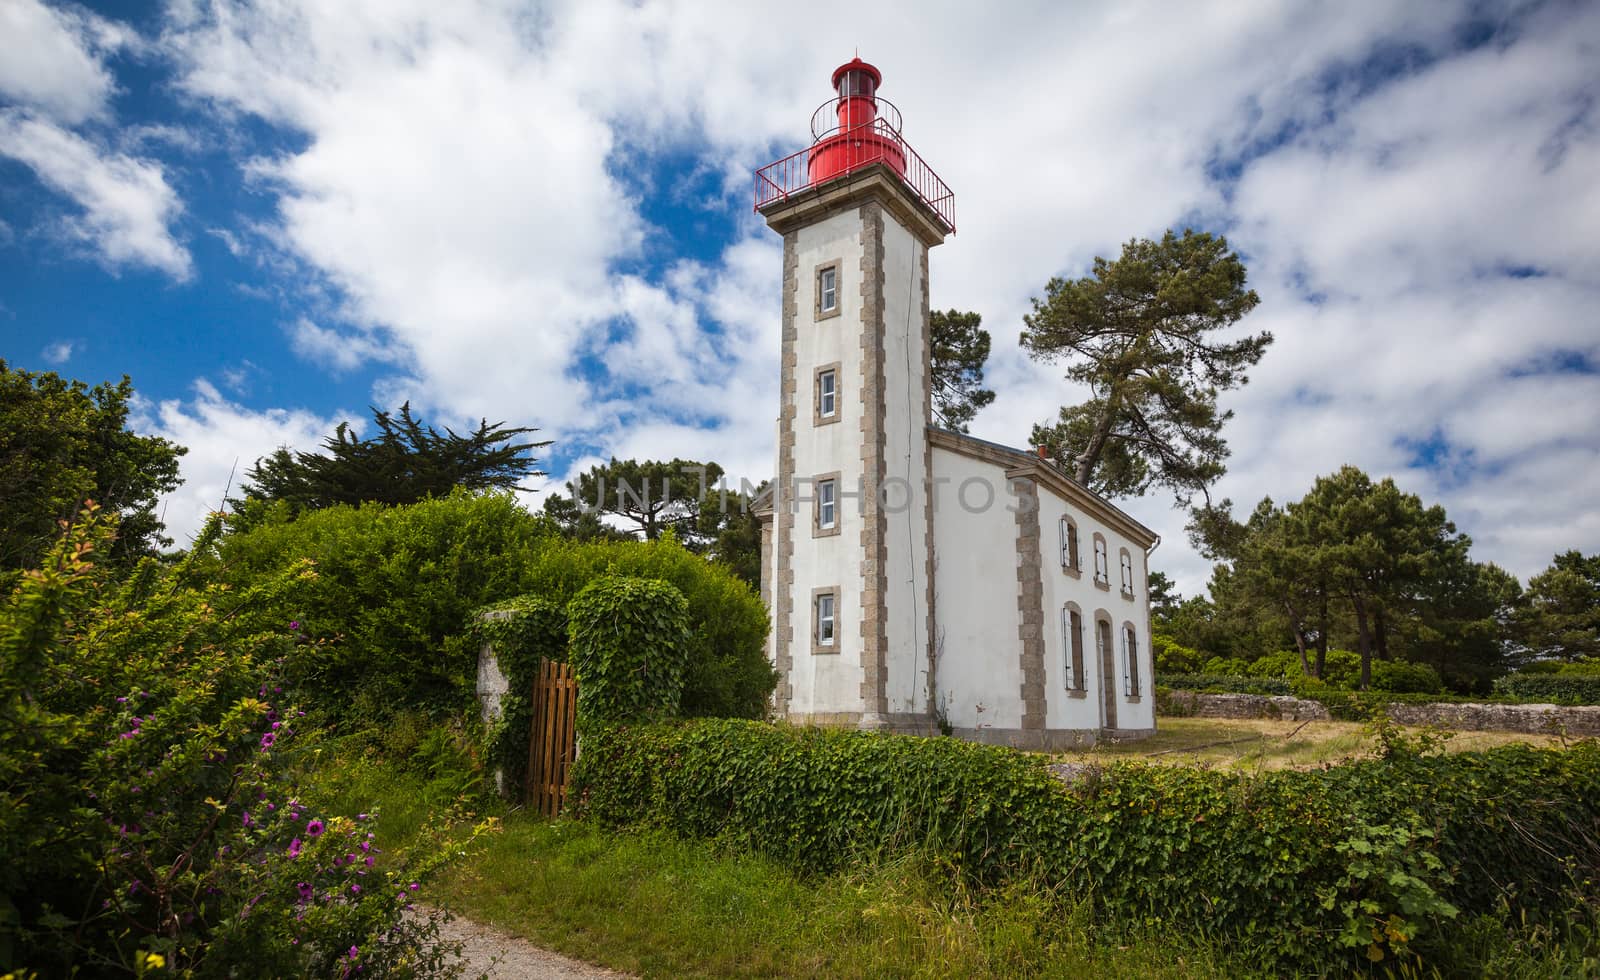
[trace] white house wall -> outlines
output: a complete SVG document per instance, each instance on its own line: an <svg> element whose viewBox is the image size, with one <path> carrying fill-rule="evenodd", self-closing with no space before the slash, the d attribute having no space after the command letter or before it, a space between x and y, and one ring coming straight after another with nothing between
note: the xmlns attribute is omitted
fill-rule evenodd
<svg viewBox="0 0 1600 980"><path fill-rule="evenodd" d="M1039 492L1043 603L1045 614L1047 728L1052 729L1094 729L1102 726L1102 692L1108 679L1117 700L1117 729L1141 730L1154 728L1150 631L1144 592L1147 578L1144 551L1109 525L1072 506L1045 485ZM1138 660L1141 696L1131 699L1125 695L1122 675L1104 679L1092 632L1096 613L1104 609L1111 622L1117 664L1121 664L1123 623L1132 623L1139 638ZM1080 699L1070 696L1066 684L1070 649L1062 623L1062 611L1070 601L1079 605L1085 624L1084 655L1086 695ZM1065 515L1078 523L1081 574L1075 578L1062 568L1059 523ZM1098 533L1107 540L1109 588L1102 589L1094 583L1094 536ZM1121 591L1119 552L1126 547L1133 559L1134 597L1126 599Z"/></svg>
<svg viewBox="0 0 1600 980"><path fill-rule="evenodd" d="M1018 586L1015 514L1007 506L1013 504L1001 468L937 446L933 450L935 497L935 590L937 669L936 692L952 728L980 731L987 729L1014 730L1021 725Z"/></svg>

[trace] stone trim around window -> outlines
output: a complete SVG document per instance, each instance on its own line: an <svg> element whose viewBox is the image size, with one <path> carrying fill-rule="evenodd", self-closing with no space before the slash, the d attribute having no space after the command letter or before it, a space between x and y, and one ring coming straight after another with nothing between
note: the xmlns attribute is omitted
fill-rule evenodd
<svg viewBox="0 0 1600 980"><path fill-rule="evenodd" d="M836 655L841 652L842 634L840 627L840 587L835 585L813 588L810 606L809 629L811 640L811 651L813 655ZM825 595L832 597L833 621L833 630L832 643L826 645L820 642L819 631L820 620L819 613L820 598Z"/></svg>
<svg viewBox="0 0 1600 980"><path fill-rule="evenodd" d="M1087 623L1081 608L1077 603L1069 601L1062 607L1063 659L1064 673L1070 673L1072 683L1065 686L1070 698L1082 699L1087 697L1085 642L1084 635ZM1072 621L1075 616L1077 621L1075 630Z"/></svg>
<svg viewBox="0 0 1600 980"><path fill-rule="evenodd" d="M814 369L812 391L813 425L818 426L840 422L842 415L842 377L841 363L837 361L819 366ZM831 371L834 376L834 409L832 415L824 416L821 411L821 380L823 374Z"/></svg>
<svg viewBox="0 0 1600 980"><path fill-rule="evenodd" d="M815 268L813 276L813 297L814 319L819 322L825 319L840 316L844 305L843 296L842 258L834 258L821 263ZM822 306L822 277L824 272L831 269L834 274L834 304L832 309L824 310Z"/></svg>
<svg viewBox="0 0 1600 980"><path fill-rule="evenodd" d="M1109 572L1109 548L1107 540L1101 533L1095 531L1092 541L1093 580L1095 587L1105 591L1110 591Z"/></svg>
<svg viewBox="0 0 1600 980"><path fill-rule="evenodd" d="M1081 568L1082 548L1081 535L1077 523L1069 516L1063 516L1059 522L1061 568L1063 573L1075 579L1081 579ZM1069 535L1072 546L1069 548Z"/></svg>
<svg viewBox="0 0 1600 980"><path fill-rule="evenodd" d="M843 521L842 487L840 470L815 475L811 479L812 538L839 536ZM821 497L820 484L832 481L834 488L834 522L831 528L821 527Z"/></svg>

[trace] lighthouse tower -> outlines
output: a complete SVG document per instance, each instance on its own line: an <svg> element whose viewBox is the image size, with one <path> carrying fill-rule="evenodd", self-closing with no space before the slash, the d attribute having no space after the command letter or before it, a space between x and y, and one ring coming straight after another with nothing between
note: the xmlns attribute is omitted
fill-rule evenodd
<svg viewBox="0 0 1600 980"><path fill-rule="evenodd" d="M928 278L928 252L954 231L952 194L902 137L900 113L880 95L880 70L856 57L832 73L835 94L813 115L811 146L756 172L756 209L783 239L781 396L778 423L777 491L773 510L763 526L763 589L774 618L768 653L781 676L775 696L776 713L794 722L926 732L932 727L935 655L933 465L927 426L931 407Z"/></svg>

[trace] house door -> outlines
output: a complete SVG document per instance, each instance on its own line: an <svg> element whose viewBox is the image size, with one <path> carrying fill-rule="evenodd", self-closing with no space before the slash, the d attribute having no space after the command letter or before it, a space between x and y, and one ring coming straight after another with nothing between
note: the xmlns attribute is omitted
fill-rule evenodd
<svg viewBox="0 0 1600 980"><path fill-rule="evenodd" d="M1107 729L1117 729L1117 677L1110 622L1098 619L1095 623L1097 648L1099 655L1102 696L1101 727Z"/></svg>

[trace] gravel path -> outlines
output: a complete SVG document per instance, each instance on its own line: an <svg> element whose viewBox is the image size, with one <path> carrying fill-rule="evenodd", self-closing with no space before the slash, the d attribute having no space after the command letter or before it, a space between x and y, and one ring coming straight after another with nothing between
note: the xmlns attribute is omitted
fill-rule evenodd
<svg viewBox="0 0 1600 980"><path fill-rule="evenodd" d="M521 938L459 916L441 927L441 938L446 941L463 943L463 977L476 977L485 974L493 980L618 980L629 976L542 949Z"/></svg>

